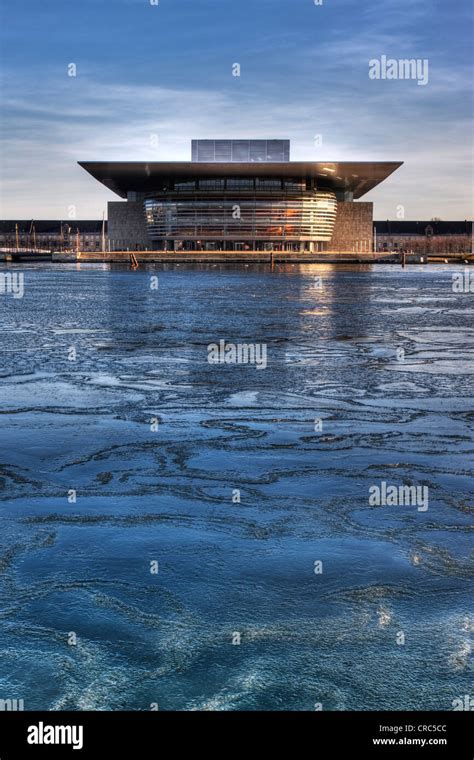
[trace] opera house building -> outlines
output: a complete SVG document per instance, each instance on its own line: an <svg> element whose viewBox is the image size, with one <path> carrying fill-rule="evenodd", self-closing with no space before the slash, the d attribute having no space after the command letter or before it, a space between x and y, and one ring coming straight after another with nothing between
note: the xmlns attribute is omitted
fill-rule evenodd
<svg viewBox="0 0 474 760"><path fill-rule="evenodd" d="M400 166L401 162L340 162L290 161L290 144L288 140L260 140L192 140L192 161L179 162L79 162L84 169L122 199L108 203L108 236L112 250L218 250L222 251L261 250L318 252L323 251L372 251L373 215L372 203L358 201Z"/></svg>

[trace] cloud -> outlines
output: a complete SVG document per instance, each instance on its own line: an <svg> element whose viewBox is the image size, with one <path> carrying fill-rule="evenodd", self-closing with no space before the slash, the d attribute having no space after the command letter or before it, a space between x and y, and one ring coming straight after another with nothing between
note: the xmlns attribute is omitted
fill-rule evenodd
<svg viewBox="0 0 474 760"><path fill-rule="evenodd" d="M350 67L344 76L340 41L327 42L319 51L306 51L297 86L291 86L291 75L276 82L263 80L252 87L231 81L223 88L170 87L146 84L136 86L94 78L94 69L84 70L79 77L60 77L45 70L41 83L31 81L31 77L11 73L5 88L2 157L3 191L1 215L5 217L65 218L71 205L76 206L78 218L100 217L107 201L117 198L78 167L77 160L188 160L191 137L289 137L292 141L292 160L404 160L406 165L366 198L375 202L375 216L382 218L394 217L398 204L406 205L407 218L468 217L469 119L463 111L468 80L467 72L439 68L425 89L410 81L373 81L368 78L368 55L359 39L345 44L345 62L367 59L367 69ZM315 146L314 135L322 134L322 147ZM443 95L443 109L440 114L439 97Z"/></svg>

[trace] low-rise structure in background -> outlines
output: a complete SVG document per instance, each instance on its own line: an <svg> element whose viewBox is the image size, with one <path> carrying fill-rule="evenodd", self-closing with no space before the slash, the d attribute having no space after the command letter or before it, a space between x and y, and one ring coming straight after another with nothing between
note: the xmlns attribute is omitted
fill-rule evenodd
<svg viewBox="0 0 474 760"><path fill-rule="evenodd" d="M470 253L472 249L472 221L444 221L440 220L422 221L393 221L387 220L374 222L374 248L377 252L392 251L397 252L404 251L419 254L454 253Z"/></svg>
<svg viewBox="0 0 474 760"><path fill-rule="evenodd" d="M0 220L0 249L8 251L22 250L59 252L76 250L83 251L96 251L107 250L107 221L97 220L30 220Z"/></svg>

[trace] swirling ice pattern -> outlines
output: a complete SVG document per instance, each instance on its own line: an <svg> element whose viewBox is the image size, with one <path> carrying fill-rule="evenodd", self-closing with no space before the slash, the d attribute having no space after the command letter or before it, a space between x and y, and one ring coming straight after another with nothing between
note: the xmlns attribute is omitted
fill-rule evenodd
<svg viewBox="0 0 474 760"><path fill-rule="evenodd" d="M453 293L451 267L276 267L164 267L137 271L67 266L25 268L25 298L2 297L0 471L1 520L0 547L0 698L24 699L26 709L105 710L148 710L153 702L163 710L311 710L319 702L326 710L451 709L453 700L469 692L472 619L470 612L473 423L472 386L473 361L472 294ZM267 344L268 368L208 364L207 345L219 341ZM428 486L429 510L420 513L415 506L372 506L368 488L381 482ZM159 275L159 290L150 289L150 276ZM156 559L158 575L149 571Z"/></svg>

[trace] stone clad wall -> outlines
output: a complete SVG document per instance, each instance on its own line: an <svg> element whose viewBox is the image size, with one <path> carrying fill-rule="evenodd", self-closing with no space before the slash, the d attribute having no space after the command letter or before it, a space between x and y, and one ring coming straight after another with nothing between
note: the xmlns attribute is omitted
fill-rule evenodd
<svg viewBox="0 0 474 760"><path fill-rule="evenodd" d="M113 201L108 203L108 235L111 250L124 250L128 249L133 250L151 250L153 246L152 242L148 236L142 200L138 202L130 201L117 202Z"/></svg>
<svg viewBox="0 0 474 760"><path fill-rule="evenodd" d="M326 244L325 249L329 251L340 251L371 252L373 249L373 203L355 201L357 202L338 202L337 212L334 230L331 241Z"/></svg>

